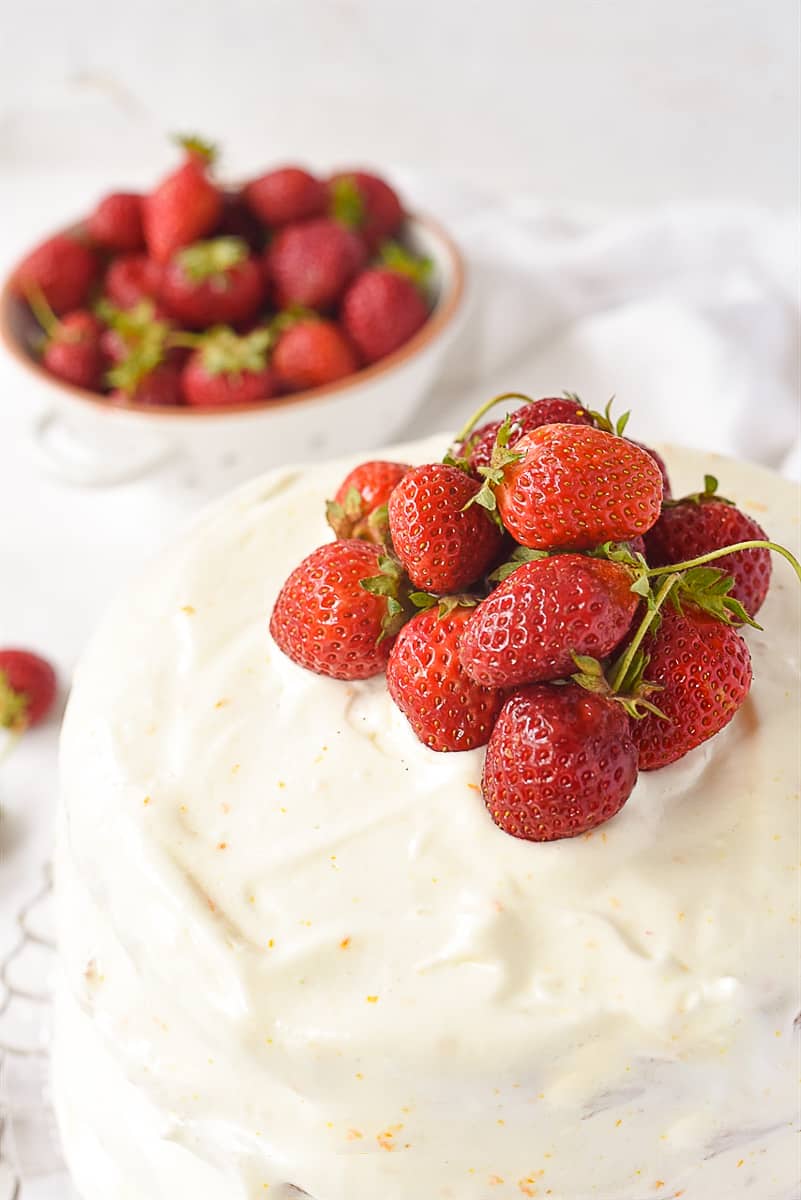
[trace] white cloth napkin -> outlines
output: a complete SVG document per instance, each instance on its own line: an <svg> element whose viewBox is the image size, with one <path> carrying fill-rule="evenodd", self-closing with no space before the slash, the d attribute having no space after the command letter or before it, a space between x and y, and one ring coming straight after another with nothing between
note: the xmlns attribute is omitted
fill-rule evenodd
<svg viewBox="0 0 801 1200"><path fill-rule="evenodd" d="M424 420L428 428L457 425L473 405L494 392L515 388L536 396L575 391L596 409L614 394L618 413L632 408L632 431L643 439L690 445L759 462L797 477L801 474L801 389L800 380L799 219L740 209L706 211L671 209L608 220L561 218L540 210L535 201L521 198L492 202L457 217L452 225L470 259L473 309L469 324L449 360Z"/></svg>
<svg viewBox="0 0 801 1200"><path fill-rule="evenodd" d="M440 179L399 172L406 193L420 210L430 210L452 229L469 258L471 308L468 321L428 399L405 436L458 428L472 409L491 394L515 388L535 396L574 391L595 408L615 393L618 412L633 408L631 432L644 441L674 441L756 460L788 473L801 476L801 430L799 412L799 251L797 218L738 209L700 211L674 209L609 218L548 214L529 198L481 196ZM148 555L212 494L205 480L155 477L91 496L37 477L24 451L24 433L40 397L0 360L0 444L5 449L0 498L8 523L0 531L0 642L27 641L54 657L66 675L105 602ZM6 881L0 911L0 961L17 962L20 927L14 920L40 888L55 789L55 728L32 735L2 770L4 819L0 824L0 856ZM52 1129L44 1103L38 1119L30 1095L41 1093L41 1058L10 1059L6 985L0 976L0 1060L5 1057L4 1088L0 1086L0 1200L64 1200L68 1186L62 1173L54 1173ZM14 178L15 211L0 229L0 262L9 265L25 246L108 183L101 170L54 177L22 172Z"/></svg>

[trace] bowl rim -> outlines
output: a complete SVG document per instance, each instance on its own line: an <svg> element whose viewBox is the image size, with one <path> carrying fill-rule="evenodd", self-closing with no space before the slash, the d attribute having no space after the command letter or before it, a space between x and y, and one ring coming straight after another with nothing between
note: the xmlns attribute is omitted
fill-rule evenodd
<svg viewBox="0 0 801 1200"><path fill-rule="evenodd" d="M187 405L154 406L132 403L112 407L105 396L59 379L28 353L12 331L11 315L13 307L21 302L12 287L13 278L23 258L8 271L0 290L0 343L15 361L49 387L94 410L100 410L112 416L137 415L164 421L183 419L199 421L241 414L276 411L305 403L326 400L387 373L425 349L453 323L464 297L466 282L465 259L456 242L438 221L425 214L409 212L406 219L424 230L438 241L450 265L451 279L448 289L438 301L423 326L404 344L387 356L353 374L326 385L269 399L242 404L203 407ZM43 240L77 229L82 222L74 222L46 236Z"/></svg>

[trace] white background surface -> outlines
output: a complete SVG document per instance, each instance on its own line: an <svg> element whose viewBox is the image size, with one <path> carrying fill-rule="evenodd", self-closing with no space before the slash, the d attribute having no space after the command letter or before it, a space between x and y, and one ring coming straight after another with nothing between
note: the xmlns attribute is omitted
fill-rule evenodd
<svg viewBox="0 0 801 1200"><path fill-rule="evenodd" d="M225 139L233 168L261 157L305 154L312 160L359 158L433 168L495 188L526 188L554 206L736 200L791 206L798 199L799 7L795 0L525 0L228 0L139 0L134 4L5 0L0 7L0 162L41 165L45 145L48 165L105 162L153 164L153 133L165 128L195 128ZM138 116L140 135L113 140L113 119L97 121L105 104L121 118ZM52 115L70 118L68 136Z"/></svg>
<svg viewBox="0 0 801 1200"><path fill-rule="evenodd" d="M230 176L287 156L322 165L357 161L407 166L408 195L449 222L471 255L476 307L473 324L426 413L425 430L454 424L486 392L519 385L541 394L572 386L597 403L616 390L623 406L634 403L641 436L709 445L790 470L798 434L799 14L797 0L604 0L495 0L408 0L198 0L191 5L144 0L132 5L0 1L0 272L40 235L82 209L106 184L145 184L172 161L164 130L194 129L224 141ZM28 429L43 399L0 359L0 644L31 644L55 659L64 682L109 596L222 482L186 467L106 492L70 490L36 473L27 449ZM55 723L30 738L0 770L0 958L14 939L12 915L37 889L48 848L55 781Z"/></svg>

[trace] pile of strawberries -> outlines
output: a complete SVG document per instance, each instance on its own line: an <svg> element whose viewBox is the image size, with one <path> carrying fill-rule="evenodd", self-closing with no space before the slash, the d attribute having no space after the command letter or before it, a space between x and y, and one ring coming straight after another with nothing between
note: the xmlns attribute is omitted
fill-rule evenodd
<svg viewBox="0 0 801 1200"><path fill-rule="evenodd" d="M703 492L673 501L664 463L655 452L624 436L625 420L588 410L572 395L526 402L503 420L475 427L493 403L483 406L442 461L414 467L395 462L365 462L347 476L327 510L336 539L313 552L290 574L275 603L269 629L280 650L308 670L350 681L386 672L389 693L421 741L436 752L487 747L482 784L485 803L496 824L513 836L542 842L586 833L618 813L632 791L639 773L671 764L725 727L748 695L752 677L749 649L739 627L753 621L769 590L772 549L787 556L801 579L801 568L787 551L768 542L759 524L717 493L716 480L707 476Z"/></svg>
<svg viewBox="0 0 801 1200"><path fill-rule="evenodd" d="M213 149L196 139L183 139L184 162L149 194L114 193L104 197L81 227L45 241L20 264L12 278L12 288L30 307L40 327L32 346L49 372L74 385L107 395L110 403L215 407L256 402L333 383L392 353L411 338L428 319L430 261L416 258L402 245L406 214L397 193L381 177L362 171L341 172L325 181L294 165L271 170L237 191L225 190L212 178Z"/></svg>

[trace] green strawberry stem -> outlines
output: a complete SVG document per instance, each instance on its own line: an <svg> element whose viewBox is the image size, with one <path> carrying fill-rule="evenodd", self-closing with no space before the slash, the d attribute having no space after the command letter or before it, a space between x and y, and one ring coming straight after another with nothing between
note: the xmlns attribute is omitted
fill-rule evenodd
<svg viewBox="0 0 801 1200"><path fill-rule="evenodd" d="M214 163L218 156L218 149L216 145L195 134L173 134L170 139L176 144L184 149L188 154L204 161L210 165Z"/></svg>
<svg viewBox="0 0 801 1200"><path fill-rule="evenodd" d="M657 618L659 612L674 586L679 582L680 576L674 573L667 577L654 597L653 602L648 604L646 612L634 637L621 657L614 666L609 682L611 691L615 693L619 690L645 637Z"/></svg>
<svg viewBox="0 0 801 1200"><path fill-rule="evenodd" d="M789 550L778 544L764 540L749 540L725 546L693 559L679 563L655 568L648 568L645 574L649 577L657 577L687 570L707 563L739 551L753 549L768 549L783 556L791 565L801 582L801 564Z"/></svg>
<svg viewBox="0 0 801 1200"><path fill-rule="evenodd" d="M460 443L464 442L483 416L499 403L509 400L519 400L527 404L534 403L534 399L522 393L512 392L505 392L484 403L471 417L461 431L456 436L453 442Z"/></svg>
<svg viewBox="0 0 801 1200"><path fill-rule="evenodd" d="M13 733L23 731L27 724L27 714L29 706L29 698L24 692L16 690L9 681L5 672L0 669L0 728L9 730Z"/></svg>
<svg viewBox="0 0 801 1200"><path fill-rule="evenodd" d="M194 349L202 347L206 339L204 333L193 333L177 330L169 333L166 340L169 347Z"/></svg>
<svg viewBox="0 0 801 1200"><path fill-rule="evenodd" d="M50 338L54 336L59 326L59 322L42 289L37 285L31 284L25 291L27 302L38 324Z"/></svg>

